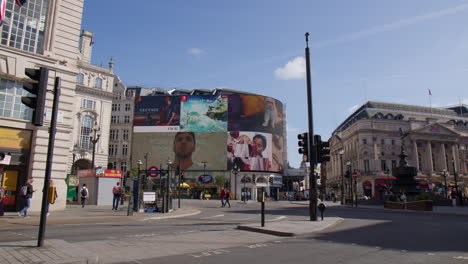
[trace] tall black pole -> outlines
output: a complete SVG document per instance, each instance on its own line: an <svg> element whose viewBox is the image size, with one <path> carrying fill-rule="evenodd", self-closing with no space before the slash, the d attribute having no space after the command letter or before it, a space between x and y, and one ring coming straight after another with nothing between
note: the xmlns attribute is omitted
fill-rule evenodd
<svg viewBox="0 0 468 264"><path fill-rule="evenodd" d="M309 179L309 201L310 221L317 221L317 185L314 171L316 163L316 153L314 140L313 133L313 112L311 78L310 59L310 55L309 51L308 42L309 33L307 31L305 35L306 39L306 46L305 50L306 64L307 86L307 97L308 119L308 145L308 157L310 162Z"/></svg>
<svg viewBox="0 0 468 264"><path fill-rule="evenodd" d="M165 209L165 213L168 213L169 211L169 196L170 174L170 163L168 163L167 175L166 182L166 189L165 200L166 204Z"/></svg>
<svg viewBox="0 0 468 264"><path fill-rule="evenodd" d="M52 167L53 151L55 139L56 129L56 121L58 112L58 108L60 93L61 81L59 77L56 77L54 87L54 97L53 104L51 121L49 131L49 139L47 157L45 174L43 192L42 202L41 209L40 222L38 238L38 247L42 247L44 242L44 238L46 226L46 218L48 203L48 194L50 185L51 171Z"/></svg>
<svg viewBox="0 0 468 264"><path fill-rule="evenodd" d="M145 176L143 188L146 188L146 182L148 179L148 153L147 151L144 155L145 161Z"/></svg>
<svg viewBox="0 0 468 264"><path fill-rule="evenodd" d="M181 201L180 198L181 182L181 176L182 172L181 167L181 160L179 160L179 171L178 186L178 207L180 210L180 205Z"/></svg>
<svg viewBox="0 0 468 264"><path fill-rule="evenodd" d="M341 205L344 205L345 200L344 187L345 189L344 184L344 169L342 158L343 154L340 154L341 173Z"/></svg>

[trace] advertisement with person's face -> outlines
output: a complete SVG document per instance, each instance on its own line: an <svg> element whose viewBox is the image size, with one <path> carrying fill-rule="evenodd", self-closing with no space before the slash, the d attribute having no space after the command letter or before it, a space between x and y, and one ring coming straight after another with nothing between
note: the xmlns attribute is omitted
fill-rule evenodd
<svg viewBox="0 0 468 264"><path fill-rule="evenodd" d="M281 103L273 98L253 95L229 95L229 114L228 131L257 131L283 135L283 108Z"/></svg>
<svg viewBox="0 0 468 264"><path fill-rule="evenodd" d="M227 131L228 111L228 100L227 95L212 96L210 95L192 95L190 96L181 96L181 114L180 129L181 131L200 132L216 132Z"/></svg>
<svg viewBox="0 0 468 264"><path fill-rule="evenodd" d="M284 149L284 139L283 137L279 135L273 134L272 137L272 166L271 171L280 172L282 172L284 168L284 161L283 154L285 150Z"/></svg>
<svg viewBox="0 0 468 264"><path fill-rule="evenodd" d="M181 132L175 133L135 133L133 137L132 152L132 159L134 163L138 160L145 162L144 155L147 152L148 167L155 166L159 167L162 165L163 169L167 169L167 160L171 161L171 167L174 168L180 166L182 170L187 171L194 170L203 171L205 163L206 165L206 170L225 170L226 166L225 149L220 147L226 144L227 136L225 132L211 132L203 133Z"/></svg>
<svg viewBox="0 0 468 264"><path fill-rule="evenodd" d="M242 171L272 171L272 135L267 133L255 132L236 131L234 132L229 132L227 140L227 158L228 170L233 169L235 164Z"/></svg>
<svg viewBox="0 0 468 264"><path fill-rule="evenodd" d="M134 132L163 132L178 131L180 122L180 96L140 96L135 104L135 110L133 123L134 127Z"/></svg>

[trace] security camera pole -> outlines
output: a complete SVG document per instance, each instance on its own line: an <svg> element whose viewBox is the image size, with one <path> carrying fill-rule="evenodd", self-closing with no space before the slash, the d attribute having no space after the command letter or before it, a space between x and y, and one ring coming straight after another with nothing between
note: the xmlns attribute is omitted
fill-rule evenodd
<svg viewBox="0 0 468 264"><path fill-rule="evenodd" d="M306 41L306 46L305 50L306 64L307 88L307 97L308 119L308 145L309 143L307 156L309 159L310 164L309 177L309 203L310 221L317 221L317 187L316 180L314 172L317 160L316 155L317 157L315 146L313 128L313 123L312 92L311 83L310 56L309 52L308 41L309 34L307 31L305 35Z"/></svg>

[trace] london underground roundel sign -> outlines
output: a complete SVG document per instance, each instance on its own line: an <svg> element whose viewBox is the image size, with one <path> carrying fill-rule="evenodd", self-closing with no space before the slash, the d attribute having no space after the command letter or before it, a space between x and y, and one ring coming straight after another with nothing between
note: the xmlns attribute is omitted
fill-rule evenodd
<svg viewBox="0 0 468 264"><path fill-rule="evenodd" d="M148 176L153 177L155 177L159 175L159 169L155 166L151 166L153 167L148 168Z"/></svg>

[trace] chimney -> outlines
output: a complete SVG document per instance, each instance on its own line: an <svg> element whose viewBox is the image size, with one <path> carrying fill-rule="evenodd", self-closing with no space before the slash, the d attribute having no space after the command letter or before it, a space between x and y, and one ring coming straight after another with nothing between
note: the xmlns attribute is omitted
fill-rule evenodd
<svg viewBox="0 0 468 264"><path fill-rule="evenodd" d="M81 35L80 52L82 56L82 60L87 63L91 63L92 48L93 42L93 33L89 31L83 30L82 31Z"/></svg>

